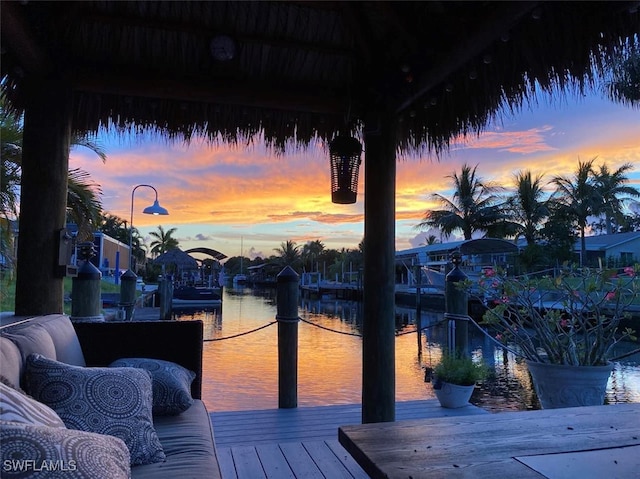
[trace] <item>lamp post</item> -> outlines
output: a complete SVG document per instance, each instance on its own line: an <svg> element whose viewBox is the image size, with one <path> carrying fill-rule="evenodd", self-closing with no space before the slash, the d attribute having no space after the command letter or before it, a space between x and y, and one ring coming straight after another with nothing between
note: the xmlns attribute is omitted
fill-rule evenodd
<svg viewBox="0 0 640 479"><path fill-rule="evenodd" d="M134 198L135 191L141 187L147 187L153 189L155 193L155 200L153 205L146 207L142 212L146 214L161 215L168 215L168 211L159 205L158 200L158 192L152 185L141 184L134 187L131 194L131 210L129 236L129 269L121 276L120 299L120 307L124 309L125 318L128 322L133 319L133 311L135 302L136 288L136 283L137 277L133 270L132 238L133 224Z"/></svg>
<svg viewBox="0 0 640 479"><path fill-rule="evenodd" d="M145 184L139 184L134 187L131 194L131 214L130 219L129 242L129 269L133 271L132 266L132 239L133 223L134 201L134 195L136 190L141 187L147 187L153 189L155 193L155 200L153 205L146 207L143 211L144 214L161 215L167 215L169 214L167 210L159 205L158 198L158 193L155 187Z"/></svg>

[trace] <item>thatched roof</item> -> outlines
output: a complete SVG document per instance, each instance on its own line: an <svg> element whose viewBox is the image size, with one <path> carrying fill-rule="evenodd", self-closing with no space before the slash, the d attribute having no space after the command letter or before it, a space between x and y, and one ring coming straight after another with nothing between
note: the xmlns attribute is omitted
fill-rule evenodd
<svg viewBox="0 0 640 479"><path fill-rule="evenodd" d="M368 128L375 128L377 114L392 112L397 120L398 144L403 151L426 145L441 149L456 134L479 131L501 106L519 106L539 83L545 90L583 85L591 79L593 52L613 53L621 48L625 38L640 32L639 2L438 2L323 2L156 1L2 2L2 74L14 105L20 108L28 95L28 83L35 78L68 82L73 88L73 128L91 131L110 124L123 131L149 129L180 139L203 133L212 139L234 140L263 131L268 143L281 147L290 139L306 144L317 136L327 140L346 127L357 131L365 120ZM235 50L227 61L214 59L212 40L220 34L232 39Z"/></svg>

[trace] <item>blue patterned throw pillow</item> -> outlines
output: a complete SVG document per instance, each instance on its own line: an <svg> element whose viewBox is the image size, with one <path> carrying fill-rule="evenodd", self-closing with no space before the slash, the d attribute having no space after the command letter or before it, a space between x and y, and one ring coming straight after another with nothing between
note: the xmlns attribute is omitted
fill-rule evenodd
<svg viewBox="0 0 640 479"><path fill-rule="evenodd" d="M33 353L26 360L26 389L33 397L54 409L68 428L109 435L122 439L129 449L132 465L148 464L164 461L165 455L153 425L152 414L152 386L149 372L136 368L88 368L64 364Z"/></svg>
<svg viewBox="0 0 640 479"><path fill-rule="evenodd" d="M109 367L131 367L142 368L151 374L153 389L153 415L176 415L188 409L194 403L191 394L191 385L196 376L195 373L173 362L156 359L140 358L125 358L116 360Z"/></svg>
<svg viewBox="0 0 640 479"><path fill-rule="evenodd" d="M122 440L111 436L60 428L30 425L0 420L1 468L1 476L8 479L32 477L57 479L130 479L130 458L128 449Z"/></svg>

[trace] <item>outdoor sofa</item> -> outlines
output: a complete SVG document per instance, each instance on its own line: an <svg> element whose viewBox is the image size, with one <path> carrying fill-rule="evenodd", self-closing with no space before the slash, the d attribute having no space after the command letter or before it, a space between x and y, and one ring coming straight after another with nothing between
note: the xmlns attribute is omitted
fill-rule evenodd
<svg viewBox="0 0 640 479"><path fill-rule="evenodd" d="M2 378L0 401L0 428L2 448L1 475L8 478L19 472L45 470L64 471L63 477L93 477L174 478L221 478L209 413L201 399L202 377L202 323L198 321L152 321L72 323L68 316L55 314L18 320L0 328L0 371Z"/></svg>

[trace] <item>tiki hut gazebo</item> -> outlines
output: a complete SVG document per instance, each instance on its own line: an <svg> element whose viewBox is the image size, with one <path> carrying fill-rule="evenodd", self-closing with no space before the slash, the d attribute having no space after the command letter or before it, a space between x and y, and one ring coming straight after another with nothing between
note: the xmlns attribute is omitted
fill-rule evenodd
<svg viewBox="0 0 640 479"><path fill-rule="evenodd" d="M14 108L24 112L23 164L16 302L18 316L62 312L62 278L57 267L59 232L64 226L70 132L96 131L104 125L126 133L151 129L177 141L203 134L213 141L234 142L240 138L261 134L274 149L282 151L290 140L303 145L318 138L328 143L340 134L356 136L363 143L365 170L363 397L363 422L395 420L394 337L395 164L397 152L444 149L455 135L478 133L502 107L518 108L538 89L557 92L571 88L583 89L608 59L620 53L640 30L639 2L482 2L210 1L116 1L40 2L2 1L1 16L3 90Z"/></svg>

